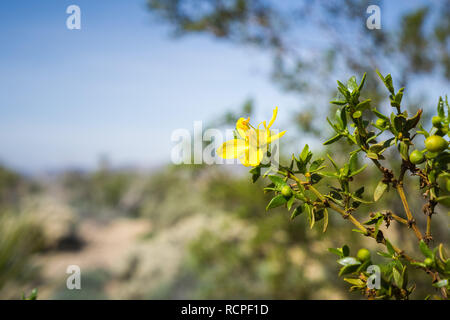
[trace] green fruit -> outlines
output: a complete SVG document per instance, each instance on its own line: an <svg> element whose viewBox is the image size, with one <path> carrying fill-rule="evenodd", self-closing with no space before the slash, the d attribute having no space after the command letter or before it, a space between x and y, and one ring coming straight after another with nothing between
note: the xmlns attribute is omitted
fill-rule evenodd
<svg viewBox="0 0 450 320"><path fill-rule="evenodd" d="M411 162L411 163L416 164L420 164L424 162L425 160L425 158L423 154L418 150L413 150L410 155L409 158Z"/></svg>
<svg viewBox="0 0 450 320"><path fill-rule="evenodd" d="M433 116L432 119L432 123L434 127L439 128L442 126L442 118L439 116Z"/></svg>
<svg viewBox="0 0 450 320"><path fill-rule="evenodd" d="M443 151L447 148L448 144L448 143L443 137L435 135L433 135L426 138L425 142L425 146L427 150L434 153Z"/></svg>
<svg viewBox="0 0 450 320"><path fill-rule="evenodd" d="M433 262L434 263L432 259L431 258L427 258L424 260L424 264L428 267L429 267L433 266Z"/></svg>
<svg viewBox="0 0 450 320"><path fill-rule="evenodd" d="M379 128L380 127L384 128L386 125L386 120L381 118L379 118L376 120L376 124Z"/></svg>
<svg viewBox="0 0 450 320"><path fill-rule="evenodd" d="M289 186L285 185L287 186L282 187L281 192L284 197L291 197L292 195L292 190Z"/></svg>
<svg viewBox="0 0 450 320"><path fill-rule="evenodd" d="M357 252L357 256L356 256L359 261L364 262L370 260L371 254L369 250L364 248L362 248Z"/></svg>
<svg viewBox="0 0 450 320"><path fill-rule="evenodd" d="M447 179L446 182L446 187L447 191L449 191L450 193L450 179Z"/></svg>

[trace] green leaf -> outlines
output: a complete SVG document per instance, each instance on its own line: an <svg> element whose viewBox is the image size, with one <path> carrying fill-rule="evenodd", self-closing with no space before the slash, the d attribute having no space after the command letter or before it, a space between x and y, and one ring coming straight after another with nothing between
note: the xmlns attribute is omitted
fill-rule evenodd
<svg viewBox="0 0 450 320"><path fill-rule="evenodd" d="M450 196L441 196L436 198L436 201L448 207L450 207Z"/></svg>
<svg viewBox="0 0 450 320"><path fill-rule="evenodd" d="M392 257L396 253L391 243L386 239L385 241L387 249L390 255L391 253Z"/></svg>
<svg viewBox="0 0 450 320"><path fill-rule="evenodd" d="M448 287L449 285L449 281L448 279L444 279L442 280L441 280L433 284L433 286L438 287L436 288L441 288Z"/></svg>
<svg viewBox="0 0 450 320"><path fill-rule="evenodd" d="M360 261L353 257L351 257L347 256L347 257L342 258L336 261L340 264L344 266L353 265L360 265L361 263Z"/></svg>
<svg viewBox="0 0 450 320"><path fill-rule="evenodd" d="M419 267L426 268L426 267L425 263L421 262L411 262L411 265L417 266Z"/></svg>
<svg viewBox="0 0 450 320"><path fill-rule="evenodd" d="M375 109L372 109L372 110L378 118L385 119L383 120L389 121L389 117L386 116L382 114L382 113Z"/></svg>
<svg viewBox="0 0 450 320"><path fill-rule="evenodd" d="M386 86L392 95L395 95L395 91L393 85L392 77L391 74L388 74L384 79L385 86Z"/></svg>
<svg viewBox="0 0 450 320"><path fill-rule="evenodd" d="M342 130L344 129L344 123L342 118L341 117L341 109L337 109L335 115L336 120L339 128Z"/></svg>
<svg viewBox="0 0 450 320"><path fill-rule="evenodd" d="M252 182L255 183L257 181L261 174L261 167L258 166L253 168L249 171L252 175Z"/></svg>
<svg viewBox="0 0 450 320"><path fill-rule="evenodd" d="M329 103L331 103L337 105L344 105L348 103L345 101L334 100Z"/></svg>
<svg viewBox="0 0 450 320"><path fill-rule="evenodd" d="M295 159L296 161L297 167L300 173L304 174L305 172L306 174L306 163L305 163L300 159Z"/></svg>
<svg viewBox="0 0 450 320"><path fill-rule="evenodd" d="M408 274L406 264L403 268L402 273L402 288L405 289L406 289L408 282Z"/></svg>
<svg viewBox="0 0 450 320"><path fill-rule="evenodd" d="M380 251L376 253L381 256L386 258L390 258L391 260L392 256L393 255L383 252Z"/></svg>
<svg viewBox="0 0 450 320"><path fill-rule="evenodd" d="M392 272L394 280L394 284L395 283L397 287L402 288L403 286L403 279L401 275L397 269L393 267Z"/></svg>
<svg viewBox="0 0 450 320"><path fill-rule="evenodd" d="M312 184L316 184L317 183L322 179L322 177L319 173L318 171L317 173L313 173L311 176L311 180L310 180ZM318 168L321 169L325 167L323 167Z"/></svg>
<svg viewBox="0 0 450 320"><path fill-rule="evenodd" d="M321 171L323 172L319 172L318 174L323 176L326 177L334 178L338 178L338 174L333 172Z"/></svg>
<svg viewBox="0 0 450 320"><path fill-rule="evenodd" d="M339 168L335 162L328 153L327 156L331 162L336 171L339 172Z"/></svg>
<svg viewBox="0 0 450 320"><path fill-rule="evenodd" d="M405 127L406 123L406 119L403 114L400 114L396 116L395 115L393 124L397 132L402 132L404 127Z"/></svg>
<svg viewBox="0 0 450 320"><path fill-rule="evenodd" d="M337 126L330 121L328 117L326 119L329 125L333 128L336 133L340 133L341 131L338 126Z"/></svg>
<svg viewBox="0 0 450 320"><path fill-rule="evenodd" d="M400 88L398 92L395 96L394 100L395 100L396 105L400 106L403 96L404 88Z"/></svg>
<svg viewBox="0 0 450 320"><path fill-rule="evenodd" d="M341 248L328 248L328 251L337 255L341 257L342 259L343 255L342 250Z"/></svg>
<svg viewBox="0 0 450 320"><path fill-rule="evenodd" d="M374 235L375 239L377 239L378 231L379 233L379 228L383 222L384 220L385 219L380 219L376 222L375 227Z"/></svg>
<svg viewBox="0 0 450 320"><path fill-rule="evenodd" d="M323 143L323 145L329 145L339 140L343 137L341 134L338 134L334 136Z"/></svg>
<svg viewBox="0 0 450 320"><path fill-rule="evenodd" d="M359 265L355 264L356 265L349 265L345 266L340 269L339 276L346 275L344 274L349 274L354 272L358 269Z"/></svg>
<svg viewBox="0 0 450 320"><path fill-rule="evenodd" d="M403 141L402 140L399 144L399 151L401 156L403 160L408 161L409 157L408 152L408 145Z"/></svg>
<svg viewBox="0 0 450 320"><path fill-rule="evenodd" d="M385 80L381 73L380 73L378 69L375 70L380 79L384 82Z"/></svg>
<svg viewBox="0 0 450 320"><path fill-rule="evenodd" d="M290 211L295 201L295 197L293 196L292 196L288 199L287 203L287 207L288 211Z"/></svg>
<svg viewBox="0 0 450 320"><path fill-rule="evenodd" d="M294 197L304 202L308 201L307 200L307 199L303 193L301 192L303 191L298 191L300 192L295 192L294 195Z"/></svg>
<svg viewBox="0 0 450 320"><path fill-rule="evenodd" d="M442 243L440 243L438 249L439 253L439 257L440 257L442 261L446 262L448 260L446 254L445 250Z"/></svg>
<svg viewBox="0 0 450 320"><path fill-rule="evenodd" d="M280 194L271 199L271 200L269 203L266 208L266 211L273 208L280 206L286 203L287 201L287 200L284 196Z"/></svg>
<svg viewBox="0 0 450 320"><path fill-rule="evenodd" d="M358 87L358 91L361 91L364 85L366 78L366 73L364 73L362 77L361 81Z"/></svg>
<svg viewBox="0 0 450 320"><path fill-rule="evenodd" d="M338 89L339 91L347 100L348 101L350 97L350 93L347 88L343 83L338 80L337 79Z"/></svg>
<svg viewBox="0 0 450 320"><path fill-rule="evenodd" d="M301 206L296 207L292 213L291 218L292 221L294 219L303 212L303 205L299 205Z"/></svg>
<svg viewBox="0 0 450 320"><path fill-rule="evenodd" d="M310 226L310 229L312 229L315 223L315 221L314 208L313 208L309 205L305 203L305 205L304 203L306 213L307 213Z"/></svg>
<svg viewBox="0 0 450 320"><path fill-rule="evenodd" d="M347 87L350 92L355 92L353 91L358 90L358 85L356 81L356 77L354 76L352 76L347 82Z"/></svg>
<svg viewBox="0 0 450 320"><path fill-rule="evenodd" d="M421 109L419 109L416 114L412 117L408 119L407 118L406 125L406 130L409 130L415 127L418 123L421 117L423 110Z"/></svg>
<svg viewBox="0 0 450 320"><path fill-rule="evenodd" d="M325 207L324 212L324 217L323 228L323 232L326 232L328 225L328 211Z"/></svg>
<svg viewBox="0 0 450 320"><path fill-rule="evenodd" d="M352 177L362 172L367 166L367 164L364 165L360 168L352 172L349 176L350 177Z"/></svg>
<svg viewBox="0 0 450 320"><path fill-rule="evenodd" d="M444 118L445 118L444 103L442 97L439 97L439 99L437 107L437 112L439 117Z"/></svg>
<svg viewBox="0 0 450 320"><path fill-rule="evenodd" d="M353 193L349 195L351 196L350 197L354 200L358 202L366 204L370 204L372 203L371 201L367 201L359 197Z"/></svg>
<svg viewBox="0 0 450 320"><path fill-rule="evenodd" d="M22 300L37 300L38 293L38 289L36 288L34 288L31 292L29 296L28 297L24 294L26 293L22 293Z"/></svg>
<svg viewBox="0 0 450 320"><path fill-rule="evenodd" d="M348 245L344 245L342 248L342 252L344 256L344 257L349 256L350 252L350 249Z"/></svg>
<svg viewBox="0 0 450 320"><path fill-rule="evenodd" d="M269 175L268 177L274 184L277 189L281 190L281 188L288 185L286 181L284 181L284 179L278 176L274 175Z"/></svg>
<svg viewBox="0 0 450 320"><path fill-rule="evenodd" d="M387 184L382 181L380 181L377 186L374 192L374 200L375 202L379 200L382 196L388 187L388 184Z"/></svg>
<svg viewBox="0 0 450 320"><path fill-rule="evenodd" d="M360 279L348 278L344 278L343 280L355 286L362 287L364 287L364 282Z"/></svg>
<svg viewBox="0 0 450 320"><path fill-rule="evenodd" d="M362 111L370 107L371 99L366 99L368 100L365 100L361 102L355 107L357 111Z"/></svg>
<svg viewBox="0 0 450 320"><path fill-rule="evenodd" d="M372 152L369 152L366 154L368 158L372 159L376 159L374 160L378 159L378 155L377 154Z"/></svg>
<svg viewBox="0 0 450 320"><path fill-rule="evenodd" d="M303 149L300 155L300 157L303 162L308 162L306 161L309 153L309 148L308 144L306 144Z"/></svg>
<svg viewBox="0 0 450 320"><path fill-rule="evenodd" d="M357 170L357 166L358 162L357 153L355 153L351 155L349 159L349 172L351 173Z"/></svg>
<svg viewBox="0 0 450 320"><path fill-rule="evenodd" d="M339 109L341 111L338 113L337 114L340 118L343 125L343 129L346 129L347 127L347 112L345 108Z"/></svg>
<svg viewBox="0 0 450 320"><path fill-rule="evenodd" d="M325 161L323 158L319 158L312 162L312 164L310 166L309 170L310 172L315 171L318 169L319 169L320 165Z"/></svg>
<svg viewBox="0 0 450 320"><path fill-rule="evenodd" d="M434 254L432 250L430 250L426 243L422 240L419 243L419 247L421 251L424 255L425 257L430 258L434 260Z"/></svg>
<svg viewBox="0 0 450 320"><path fill-rule="evenodd" d="M363 223L366 225L376 224L378 220L383 219L384 219L383 215L382 214L378 212L379 213L377 213L367 221Z"/></svg>
<svg viewBox="0 0 450 320"><path fill-rule="evenodd" d="M378 143L370 146L369 151L369 152L377 154L381 154L386 148L386 147L384 143Z"/></svg>

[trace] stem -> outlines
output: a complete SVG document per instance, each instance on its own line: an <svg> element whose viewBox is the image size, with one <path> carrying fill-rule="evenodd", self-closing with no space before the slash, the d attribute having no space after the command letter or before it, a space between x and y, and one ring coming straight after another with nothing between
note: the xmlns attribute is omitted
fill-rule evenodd
<svg viewBox="0 0 450 320"><path fill-rule="evenodd" d="M426 233L425 235L427 239L431 238L431 215L429 215L428 214L427 219Z"/></svg>
<svg viewBox="0 0 450 320"><path fill-rule="evenodd" d="M408 220L408 224L410 225L419 241L423 239L423 237L419 229L418 229L415 221L410 210L405 194L402 181L401 181L397 184L396 188L398 192L405 210Z"/></svg>
<svg viewBox="0 0 450 320"><path fill-rule="evenodd" d="M427 216L427 223L426 228L425 239L424 240L428 242L433 239L432 238L431 231L431 227L432 215L434 214L434 210L436 205L435 196L436 196L436 192L435 187L432 187L429 191L429 199L427 203L424 207L424 212Z"/></svg>
<svg viewBox="0 0 450 320"><path fill-rule="evenodd" d="M401 217L397 215L392 212L389 212L391 217L398 222L403 224L408 225L408 221L406 219L402 218Z"/></svg>
<svg viewBox="0 0 450 320"><path fill-rule="evenodd" d="M391 243L392 248L393 248L398 255L403 257L411 263L412 262L417 262L416 260L410 257L403 252L404 251L396 247Z"/></svg>
<svg viewBox="0 0 450 320"><path fill-rule="evenodd" d="M355 218L349 213L340 208L335 204L332 202L327 202L330 207L331 208L341 214L344 218L348 218L356 227L365 233L367 233L367 228L366 228ZM308 185L308 189L312 191L321 201L325 201L326 199L317 189L310 185ZM287 172L287 177L293 179L299 186L299 188L306 183L304 181L303 183L300 179L290 172Z"/></svg>
<svg viewBox="0 0 450 320"><path fill-rule="evenodd" d="M342 209L332 202L327 201L328 205L334 210L341 214L345 219L349 219L356 227L362 231L368 236L372 237L376 240L374 236L368 232L368 229L363 225L354 217L349 213ZM279 173L284 175L293 180L298 184L299 188L307 183L302 181L291 172L288 171L286 172L279 171ZM412 258L407 255L400 249L391 244L394 250L399 256L403 257L410 262L418 262ZM312 191L322 202L328 200L314 187L308 184L308 189ZM394 216L407 223L409 223L406 220L399 217L394 214L392 214L394 218ZM385 236L382 243L386 245L386 240Z"/></svg>
<svg viewBox="0 0 450 320"><path fill-rule="evenodd" d="M401 171L399 175L399 179L397 183L393 183L399 195L406 214L408 219L407 224L411 226L418 240L422 240L423 236L417 226L410 209L406 197L403 186L403 181L404 175L406 171L406 166L402 163ZM382 173L385 174L385 168L380 164L378 160L372 159L373 162ZM428 230L428 224L427 227Z"/></svg>
<svg viewBox="0 0 450 320"><path fill-rule="evenodd" d="M414 231L415 235L420 240L424 239L419 229L417 228L416 223L409 208L403 187L403 178L407 168L404 161L402 161L401 171L399 177L398 182L393 184L397 190L401 199L404 208L408 219L408 223ZM351 117L353 121L356 125L358 129L358 132L361 138L361 142L363 149L367 149L367 144L365 138L367 136L367 132L360 119L355 119ZM380 164L378 160L372 159L373 162L381 172L385 175L387 170ZM396 106L397 114L401 114L401 110L400 106ZM430 220L431 224L431 219L429 215L427 221ZM427 231L428 229L428 223L427 225Z"/></svg>

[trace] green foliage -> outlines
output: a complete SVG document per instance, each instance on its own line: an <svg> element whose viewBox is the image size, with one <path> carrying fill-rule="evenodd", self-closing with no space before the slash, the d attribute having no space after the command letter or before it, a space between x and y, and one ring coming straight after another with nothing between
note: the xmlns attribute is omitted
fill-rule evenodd
<svg viewBox="0 0 450 320"><path fill-rule="evenodd" d="M335 115L335 122L327 119L336 135L323 144L330 145L343 138L354 148L349 154L348 161L341 166L329 155L327 155L334 171L324 171L323 159L312 160L314 156L307 144L297 158L293 155L290 167L280 166L277 172L280 176L272 175L267 176L273 182L264 189L275 194L266 209L285 205L288 211L295 206L291 220L304 213L311 229L317 221L324 219L324 232L328 224L328 208L336 212L356 226L353 230L386 246L387 252L378 253L389 261L380 265L383 275L382 287L378 289L368 288L366 283L369 275L366 271L370 261L370 252L366 249L360 249L356 258L349 256L349 247L329 250L341 257L337 262L342 265L338 275L352 275L358 277L344 279L353 285L350 290L359 290L369 298L398 299L408 299L416 285L408 286L408 270L413 266L421 269L431 276L432 285L440 287L441 298L448 298L448 283L449 271L448 260L443 254L438 258L436 254L438 248L430 249L427 244L432 240L431 221L437 204L448 205L450 196L445 188L441 188L437 181L449 178L448 166L450 155L448 147L449 105L447 100L439 99L437 110L439 121L435 120L431 129L427 132L420 123L422 109L410 116L407 111L402 109L403 88L396 91L390 74L383 76L377 71L379 77L389 93L390 105L396 110L388 116L371 107L371 99L360 101L360 95L366 79L365 73L359 84L354 76L348 80L346 85L339 81L337 88L343 99L330 102L339 106ZM406 215L406 219L386 210L371 214L369 220L361 224L354 215L360 205L369 205L373 203L363 198L364 186L355 186L353 177L363 171L367 167L358 165L358 155L370 161L382 176L374 190L373 201L378 204L383 194L392 189L397 191ZM392 219L412 229L418 240L418 246L426 258L423 262L411 257L391 243L379 228L384 222L388 228ZM420 185L415 191L424 195L425 203L423 210L427 218L426 233L422 234L410 209L403 185L406 172L420 179ZM389 154L390 160L397 161L399 169L398 174L381 163L388 157L384 154ZM426 150L420 151L414 148L416 141L421 135L425 137ZM318 185L322 178L328 182L328 191L322 191ZM286 186L294 193L287 197L281 192ZM370 123L369 113L381 120L374 123ZM332 181L338 182L338 187L331 185ZM425 159L416 159L417 153ZM414 150L415 156L411 157L410 150ZM438 247L443 251L443 244ZM295 184L289 185L290 180Z"/></svg>
<svg viewBox="0 0 450 320"><path fill-rule="evenodd" d="M19 285L33 278L37 271L32 262L31 257L37 252L43 248L45 244L44 234L40 224L31 214L11 212L0 213L0 292L7 286Z"/></svg>
<svg viewBox="0 0 450 320"><path fill-rule="evenodd" d="M30 295L26 296L24 292L22 295L22 300L37 300L38 294L38 290L39 289L35 288L31 291Z"/></svg>

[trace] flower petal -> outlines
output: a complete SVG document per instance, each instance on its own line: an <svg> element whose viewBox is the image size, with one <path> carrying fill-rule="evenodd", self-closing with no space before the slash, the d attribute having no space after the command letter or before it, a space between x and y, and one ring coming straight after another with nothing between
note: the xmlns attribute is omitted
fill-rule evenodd
<svg viewBox="0 0 450 320"><path fill-rule="evenodd" d="M277 106L273 111L273 114L271 119L267 127L268 128L270 128L273 124L277 116L278 108Z"/></svg>
<svg viewBox="0 0 450 320"><path fill-rule="evenodd" d="M216 151L217 155L224 159L228 159L239 158L243 156L245 152L245 151L248 147L243 139L233 139L227 141L220 146Z"/></svg>
<svg viewBox="0 0 450 320"><path fill-rule="evenodd" d="M249 147L246 151L243 156L244 157L239 158L239 159L244 166L256 166L260 164L262 160L264 155L262 150L259 148Z"/></svg>
<svg viewBox="0 0 450 320"><path fill-rule="evenodd" d="M272 135L267 139L267 143L270 143L280 138L284 135L286 131L283 131L277 134Z"/></svg>

